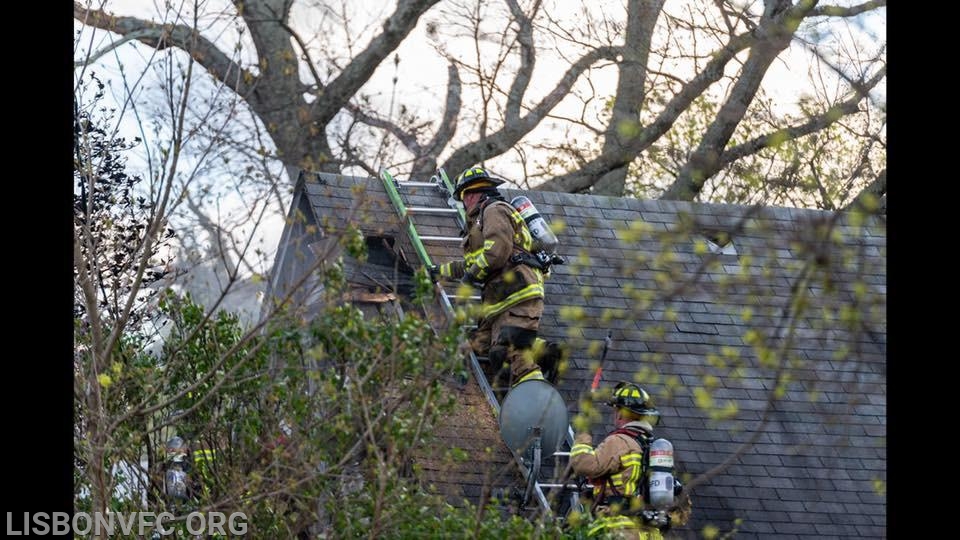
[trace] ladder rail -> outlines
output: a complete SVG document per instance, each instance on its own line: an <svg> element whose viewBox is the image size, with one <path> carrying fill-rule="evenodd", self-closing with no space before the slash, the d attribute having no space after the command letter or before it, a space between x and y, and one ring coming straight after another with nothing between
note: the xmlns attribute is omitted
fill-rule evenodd
<svg viewBox="0 0 960 540"><path fill-rule="evenodd" d="M424 265L432 265L431 259L424 246L408 213L407 207L403 202L397 190L396 181L388 171L385 169L381 171L381 177L389 198L393 204L399 215L406 223L406 231L411 241L418 256Z"/></svg>
<svg viewBox="0 0 960 540"><path fill-rule="evenodd" d="M411 209L404 204L398 190L401 184L386 169L382 169L380 176L388 195L400 218L405 221L405 229L422 264L429 266L433 263L422 242L411 217ZM499 418L501 409L499 404L475 353L469 350L468 356L470 369L482 392L493 410L495 417ZM425 187L425 185L436 185L447 190L448 195L454 193L454 187L442 167L430 182L410 182L409 185L416 187ZM545 484L536 479L533 485L533 494L543 511L547 514L553 513L543 489L546 485L553 488L555 484ZM524 458L512 449L510 449L519 468L525 482L529 482L532 475L539 476L540 471L535 471L525 463ZM449 295L443 287L437 284L442 305L450 321L454 317L455 311ZM465 232L466 214L462 207L456 205L458 224ZM574 438L572 427L568 423L566 438L568 445L572 449ZM422 213L431 213L430 209L421 207L414 209ZM575 491L571 496L574 506L578 501L578 495ZM442 212L437 211L434 213L453 213L446 209ZM555 452L569 456L569 452Z"/></svg>

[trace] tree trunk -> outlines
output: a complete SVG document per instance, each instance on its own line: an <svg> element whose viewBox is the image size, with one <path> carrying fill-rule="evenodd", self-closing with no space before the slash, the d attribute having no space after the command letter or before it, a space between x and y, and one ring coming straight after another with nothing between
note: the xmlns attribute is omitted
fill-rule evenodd
<svg viewBox="0 0 960 540"><path fill-rule="evenodd" d="M665 0L630 0L628 4L627 19L624 41L623 60L619 65L619 79L610 122L607 128L602 152L624 156L628 153L626 149L631 141L642 132L640 113L645 98L646 70L654 29ZM600 195L623 196L628 166L622 166L605 173L594 185L592 192Z"/></svg>

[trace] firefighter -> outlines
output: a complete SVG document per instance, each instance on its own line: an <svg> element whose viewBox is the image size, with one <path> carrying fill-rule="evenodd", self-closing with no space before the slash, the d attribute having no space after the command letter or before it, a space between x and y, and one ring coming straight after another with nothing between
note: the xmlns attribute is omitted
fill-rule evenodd
<svg viewBox="0 0 960 540"><path fill-rule="evenodd" d="M215 462L217 453L215 449L211 448L202 447L202 445L192 452L192 469L195 473L194 482L194 494L202 500L209 502L212 498L212 489L216 483L215 472L216 466Z"/></svg>
<svg viewBox="0 0 960 540"><path fill-rule="evenodd" d="M495 381L499 393L503 394L502 378L508 378L507 386L513 386L529 379L545 379L539 363L555 368L563 349L557 344L548 344L537 336L544 307L544 273L529 256L533 241L530 231L523 219L513 206L503 198L497 188L504 181L493 177L482 167L470 167L458 176L453 196L464 205L467 214L468 228L464 244L464 258L428 268L433 278L457 279L481 288L482 304L476 330L471 333L470 346L478 356L487 356L495 370L503 367Z"/></svg>
<svg viewBox="0 0 960 540"><path fill-rule="evenodd" d="M615 428L596 448L592 447L592 437L589 431L578 433L571 451L570 465L574 473L591 479L593 486L592 514L595 519L588 530L588 537L601 536L634 540L661 540L664 532L672 526L686 524L690 511L689 497L676 498L673 508L657 509L650 504L648 485L650 471L644 455L644 447L648 448L653 439L653 428L659 421L660 413L653 405L648 393L634 383L622 382L616 386L608 404L613 407ZM679 482L674 482L674 494L679 495L682 490Z"/></svg>

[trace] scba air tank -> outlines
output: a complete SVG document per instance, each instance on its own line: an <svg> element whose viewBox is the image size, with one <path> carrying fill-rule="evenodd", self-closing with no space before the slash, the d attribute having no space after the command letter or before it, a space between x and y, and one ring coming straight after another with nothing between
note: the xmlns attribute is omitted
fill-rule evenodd
<svg viewBox="0 0 960 540"><path fill-rule="evenodd" d="M674 492L674 479L673 475L674 465L674 458L672 442L659 437L651 443L649 451L649 489L650 503L657 509L667 509L673 504Z"/></svg>
<svg viewBox="0 0 960 540"><path fill-rule="evenodd" d="M165 487L166 495L171 499L185 500L187 497L187 476L180 463L176 463L171 465L165 474Z"/></svg>
<svg viewBox="0 0 960 540"><path fill-rule="evenodd" d="M512 198L511 203L525 221L533 239L533 253L542 251L550 255L554 254L559 244L558 239L551 229L549 225L537 210L529 198L522 196Z"/></svg>

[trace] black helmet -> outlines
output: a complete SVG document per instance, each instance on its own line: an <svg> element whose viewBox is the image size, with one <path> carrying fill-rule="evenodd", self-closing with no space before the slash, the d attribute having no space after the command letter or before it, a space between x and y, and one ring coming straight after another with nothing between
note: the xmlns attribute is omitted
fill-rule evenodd
<svg viewBox="0 0 960 540"><path fill-rule="evenodd" d="M646 416L652 416L659 420L660 413L653 405L649 394L637 385L629 382L621 382L616 385L608 404L614 407L620 407L625 408L639 415Z"/></svg>
<svg viewBox="0 0 960 540"><path fill-rule="evenodd" d="M489 188L495 188L505 181L491 177L487 171L480 167L472 167L463 171L457 178L457 184L453 194L454 198L459 201L462 201L463 192L476 189Z"/></svg>

